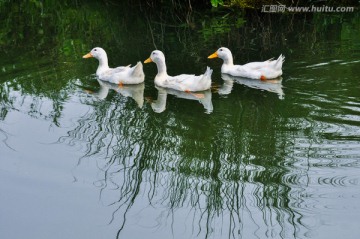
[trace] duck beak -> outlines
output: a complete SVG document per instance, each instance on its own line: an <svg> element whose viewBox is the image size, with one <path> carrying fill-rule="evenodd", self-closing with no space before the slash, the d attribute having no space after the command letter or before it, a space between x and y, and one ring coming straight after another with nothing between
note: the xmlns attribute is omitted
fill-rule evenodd
<svg viewBox="0 0 360 239"><path fill-rule="evenodd" d="M144 61L144 63L148 63L153 62L151 58L150 57Z"/></svg>
<svg viewBox="0 0 360 239"><path fill-rule="evenodd" d="M208 59L217 58L218 56L217 52L214 53L209 56L208 55Z"/></svg>
<svg viewBox="0 0 360 239"><path fill-rule="evenodd" d="M83 58L92 58L94 56L90 53L87 54L82 57Z"/></svg>

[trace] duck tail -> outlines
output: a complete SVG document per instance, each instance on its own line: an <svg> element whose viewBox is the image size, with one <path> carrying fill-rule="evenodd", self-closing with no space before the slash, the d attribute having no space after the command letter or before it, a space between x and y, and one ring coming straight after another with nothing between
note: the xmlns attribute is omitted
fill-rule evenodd
<svg viewBox="0 0 360 239"><path fill-rule="evenodd" d="M133 68L132 76L137 77L144 77L143 66L141 62L139 61Z"/></svg>
<svg viewBox="0 0 360 239"><path fill-rule="evenodd" d="M213 70L209 67L207 65L207 68L200 81L205 87L207 89L211 87L211 77Z"/></svg>
<svg viewBox="0 0 360 239"><path fill-rule="evenodd" d="M207 77L210 78L211 78L211 77L213 70L209 67L207 65L207 68L204 74L204 77L207 78Z"/></svg>
<svg viewBox="0 0 360 239"><path fill-rule="evenodd" d="M283 64L285 60L285 56L284 56L281 54L278 58L275 63L275 68L281 70L282 66L282 64Z"/></svg>

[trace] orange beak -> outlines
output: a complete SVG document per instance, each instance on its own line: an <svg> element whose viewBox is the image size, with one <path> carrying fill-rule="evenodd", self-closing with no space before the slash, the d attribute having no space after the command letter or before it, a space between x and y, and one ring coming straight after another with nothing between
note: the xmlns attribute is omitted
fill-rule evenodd
<svg viewBox="0 0 360 239"><path fill-rule="evenodd" d="M214 53L209 56L208 55L208 59L217 58L218 56L217 52Z"/></svg>
<svg viewBox="0 0 360 239"><path fill-rule="evenodd" d="M82 57L83 58L92 58L94 56L90 53L87 54Z"/></svg>
<svg viewBox="0 0 360 239"><path fill-rule="evenodd" d="M144 61L144 63L148 63L153 62L151 58L150 57Z"/></svg>

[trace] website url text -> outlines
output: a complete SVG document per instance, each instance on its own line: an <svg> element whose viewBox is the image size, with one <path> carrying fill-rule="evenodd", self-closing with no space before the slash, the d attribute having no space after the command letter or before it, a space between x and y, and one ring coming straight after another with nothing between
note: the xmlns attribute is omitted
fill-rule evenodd
<svg viewBox="0 0 360 239"><path fill-rule="evenodd" d="M276 5L275 5L263 5L262 8L262 12L273 13L289 12L300 13L312 13L310 12L319 13L340 12L354 12L354 7L342 7L324 6L326 5L320 6L314 6L314 5L306 7L304 6L301 7L297 6Z"/></svg>

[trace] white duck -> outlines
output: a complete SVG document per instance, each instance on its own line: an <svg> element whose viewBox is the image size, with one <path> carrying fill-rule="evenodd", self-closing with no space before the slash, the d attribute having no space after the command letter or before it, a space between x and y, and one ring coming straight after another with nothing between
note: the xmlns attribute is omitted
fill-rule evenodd
<svg viewBox="0 0 360 239"><path fill-rule="evenodd" d="M254 62L248 63L244 65L233 65L233 57L231 51L225 47L221 47L214 53L207 57L210 59L219 57L224 61L221 69L221 73L229 74L229 75L248 78L255 79L259 79L263 80L272 79L276 78L282 75L282 65L285 59L284 55L280 55L277 60L270 59L266 61L262 62Z"/></svg>
<svg viewBox="0 0 360 239"><path fill-rule="evenodd" d="M160 87L174 89L180 91L190 92L203 91L211 88L211 77L212 71L208 66L206 72L202 75L197 76L193 75L183 74L175 76L169 76L167 73L167 69L165 61L165 57L163 53L158 50L154 50L151 54L149 58L144 61L144 63L154 62L157 66L158 72L155 78L155 84Z"/></svg>
<svg viewBox="0 0 360 239"><path fill-rule="evenodd" d="M145 76L143 70L143 66L141 62L138 62L134 67L130 67L130 65L126 66L122 66L114 68L110 68L108 65L108 59L105 50L99 47L95 47L87 54L82 57L85 58L90 58L94 57L99 61L99 65L97 69L96 74L101 80L120 85L127 84L138 84L143 82Z"/></svg>

